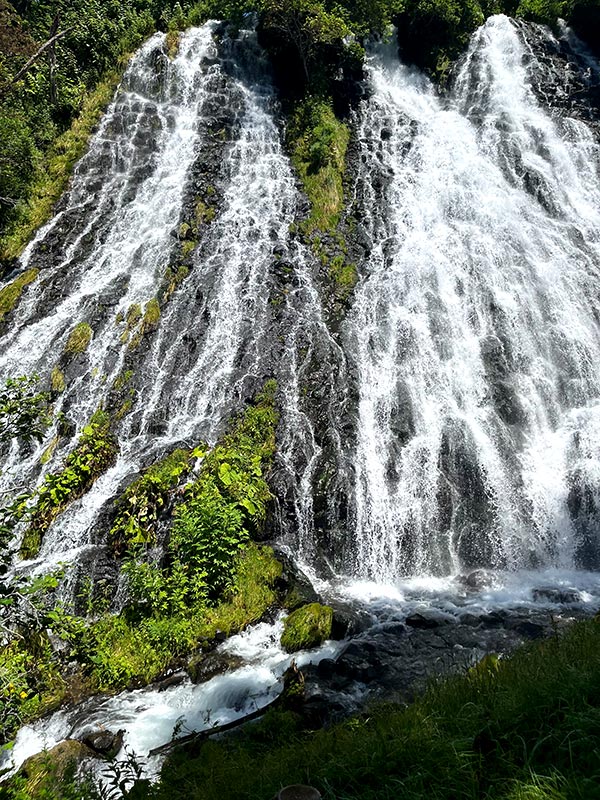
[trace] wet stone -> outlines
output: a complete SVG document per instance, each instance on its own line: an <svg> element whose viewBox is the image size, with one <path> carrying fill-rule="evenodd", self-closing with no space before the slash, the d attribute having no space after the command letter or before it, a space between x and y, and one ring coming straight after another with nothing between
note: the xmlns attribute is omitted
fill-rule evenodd
<svg viewBox="0 0 600 800"><path fill-rule="evenodd" d="M533 590L532 595L535 602L548 602L563 605L579 603L582 601L581 594L576 590L562 589L554 587L541 587Z"/></svg>
<svg viewBox="0 0 600 800"><path fill-rule="evenodd" d="M197 656L191 659L187 668L191 681L196 684L205 682L219 675L236 669L243 665L244 661L241 657L226 653L216 651L207 655Z"/></svg>

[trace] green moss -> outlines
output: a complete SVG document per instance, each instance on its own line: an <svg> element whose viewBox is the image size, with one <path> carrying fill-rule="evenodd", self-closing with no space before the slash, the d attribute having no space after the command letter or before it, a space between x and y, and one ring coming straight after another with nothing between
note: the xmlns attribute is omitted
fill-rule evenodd
<svg viewBox="0 0 600 800"><path fill-rule="evenodd" d="M205 224L209 224L214 220L216 213L215 208L206 204L202 199L197 201L195 208L195 223L196 231L198 231L201 226Z"/></svg>
<svg viewBox="0 0 600 800"><path fill-rule="evenodd" d="M177 30L169 30L166 35L166 45L167 53L168 57L172 60L177 56L179 48L180 36L180 32Z"/></svg>
<svg viewBox="0 0 600 800"><path fill-rule="evenodd" d="M93 336L93 331L89 323L81 322L72 330L67 340L64 351L65 354L71 356L84 353L88 348Z"/></svg>
<svg viewBox="0 0 600 800"><path fill-rule="evenodd" d="M125 318L126 324L128 329L134 328L142 317L142 311L140 303L135 303L131 304L127 311Z"/></svg>
<svg viewBox="0 0 600 800"><path fill-rule="evenodd" d="M110 431L110 418L102 411L98 411L93 416L89 424L84 428L76 447L66 460L63 468L59 473L47 475L43 483L35 494L35 503L32 509L29 526L25 532L21 548L21 557L32 558L37 554L44 534L53 521L72 502L86 493L100 475L114 463L117 451L117 444Z"/></svg>
<svg viewBox="0 0 600 800"><path fill-rule="evenodd" d="M55 205L67 187L74 165L84 153L90 137L103 112L112 98L121 77L121 69L107 75L101 83L85 98L81 111L69 130L58 138L38 169L36 178L29 190L27 202L19 207L17 217L11 225L3 241L0 260L11 260L18 257L24 247L35 231L51 217Z"/></svg>
<svg viewBox="0 0 600 800"><path fill-rule="evenodd" d="M59 437L58 435L52 438L50 444L46 448L43 453L40 460L42 465L47 464L52 458L59 441Z"/></svg>
<svg viewBox="0 0 600 800"><path fill-rule="evenodd" d="M181 247L181 253L183 258L187 258L193 251L196 247L198 243L195 239L188 239L183 241Z"/></svg>
<svg viewBox="0 0 600 800"><path fill-rule="evenodd" d="M0 290L0 323L6 315L12 311L18 302L25 288L35 280L39 273L39 269L27 269L10 283Z"/></svg>
<svg viewBox="0 0 600 800"><path fill-rule="evenodd" d="M295 610L285 621L281 641L282 646L287 652L292 653L302 650L317 647L330 637L333 618L333 610L329 607L313 603Z"/></svg>
<svg viewBox="0 0 600 800"><path fill-rule="evenodd" d="M162 303L167 303L173 294L189 274L189 268L184 265L179 265L177 268L173 267L168 267L165 273L161 297Z"/></svg>
<svg viewBox="0 0 600 800"><path fill-rule="evenodd" d="M137 329L130 338L129 343L130 350L138 347L145 336L157 329L161 316L160 305L158 299L154 298L147 302L140 322ZM122 337L122 341L127 341L132 324L128 318L127 329ZM137 310L140 306L136 306L136 316L130 319L137 319Z"/></svg>
<svg viewBox="0 0 600 800"><path fill-rule="evenodd" d="M146 304L143 320L143 325L145 330L155 330L159 323L161 314L159 302L155 297Z"/></svg>
<svg viewBox="0 0 600 800"><path fill-rule="evenodd" d="M114 381L112 387L113 390L119 392L123 390L126 387L133 377L133 370L126 370L126 371L118 375Z"/></svg>
<svg viewBox="0 0 600 800"><path fill-rule="evenodd" d="M298 172L311 205L311 213L307 223L307 229L309 233L315 230L329 231L335 228L339 220L344 201L343 181L346 165L346 154L350 136L348 126L337 119L330 104L322 100L310 98L299 105L295 113L290 130L290 138L293 162Z"/></svg>
<svg viewBox="0 0 600 800"><path fill-rule="evenodd" d="M55 367L52 371L51 376L51 387L53 392L57 394L61 394L65 390L66 386L64 373L60 369L59 367Z"/></svg>
<svg viewBox="0 0 600 800"><path fill-rule="evenodd" d="M78 768L83 761L95 755L93 751L82 743L76 740L65 740L49 751L44 751L27 759L20 769L15 785L20 787L22 792L21 797L30 800L66 800L69 796L76 797L75 778ZM72 790L73 794L66 795L67 786Z"/></svg>
<svg viewBox="0 0 600 800"><path fill-rule="evenodd" d="M330 276L334 281L338 290L339 295L343 298L347 297L355 286L358 279L357 269L355 264L346 262L343 256L337 256L331 261L329 266Z"/></svg>

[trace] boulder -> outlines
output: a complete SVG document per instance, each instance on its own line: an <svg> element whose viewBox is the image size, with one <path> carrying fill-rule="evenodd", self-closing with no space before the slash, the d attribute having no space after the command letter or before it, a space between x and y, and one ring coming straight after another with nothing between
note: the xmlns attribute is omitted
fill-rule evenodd
<svg viewBox="0 0 600 800"><path fill-rule="evenodd" d="M79 740L85 745L98 754L109 759L114 758L121 749L123 744L123 740L125 731L121 729L114 733L108 729L101 728L87 733Z"/></svg>
<svg viewBox="0 0 600 800"><path fill-rule="evenodd" d="M567 589L563 589L556 587L540 587L533 590L532 594L535 602L547 602L561 605L577 603L581 603L581 595L577 590Z"/></svg>
<svg viewBox="0 0 600 800"><path fill-rule="evenodd" d="M244 663L243 659L239 656L223 652L214 651L208 654L201 654L196 656L191 659L188 665L187 670L191 680L196 684L205 682L216 676L236 669Z"/></svg>
<svg viewBox="0 0 600 800"><path fill-rule="evenodd" d="M333 620L333 609L315 602L295 610L285 621L281 642L283 649L290 653L317 647L330 638Z"/></svg>
<svg viewBox="0 0 600 800"><path fill-rule="evenodd" d="M18 775L27 782L25 787L23 796L33 800L41 800L59 795L62 783L73 775L83 761L93 758L97 758L98 754L85 744L75 740L65 740L50 750L35 755L27 759L20 768Z"/></svg>

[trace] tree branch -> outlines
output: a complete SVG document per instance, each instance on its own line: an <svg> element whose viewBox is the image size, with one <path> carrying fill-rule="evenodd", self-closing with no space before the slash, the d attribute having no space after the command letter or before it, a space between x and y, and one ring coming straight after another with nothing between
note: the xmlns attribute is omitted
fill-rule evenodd
<svg viewBox="0 0 600 800"><path fill-rule="evenodd" d="M69 27L62 31L57 33L42 45L38 50L15 75L11 80L7 86L0 90L0 94L6 93L10 88L25 76L25 75L45 51L53 45L61 38L65 36L73 28Z"/></svg>

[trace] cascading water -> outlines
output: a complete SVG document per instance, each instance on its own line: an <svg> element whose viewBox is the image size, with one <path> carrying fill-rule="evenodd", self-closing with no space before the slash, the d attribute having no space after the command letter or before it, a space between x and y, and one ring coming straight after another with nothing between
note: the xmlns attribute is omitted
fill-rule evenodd
<svg viewBox="0 0 600 800"><path fill-rule="evenodd" d="M317 576L335 573L388 585L410 578L416 591L378 612L380 628L403 619L424 597L419 580L456 592L444 612L455 620L465 607L483 613L508 601L529 609L535 602L536 569L599 569L597 534L600 506L600 331L597 299L600 280L600 149L590 126L570 115L550 113L538 99L546 78L528 37L549 40L549 34L495 16L476 34L447 95L441 97L423 75L399 62L391 45L370 59L371 96L357 109L355 137L358 162L349 210L367 254L346 319L332 335L324 316L312 255L290 227L302 215L302 201L277 127L275 94L264 58L250 33L216 44L214 23L183 33L176 58L167 58L164 35L154 36L136 55L53 220L41 230L22 258L22 267L41 267L0 340L0 369L5 377L36 371L47 381L75 324L86 321L94 332L89 348L65 365L65 390L55 401L76 432L24 455L14 446L7 458L0 489L38 480L61 464L95 409L110 402L116 384L130 381L135 393L117 417L118 462L52 524L30 572L70 560L85 574L106 537L103 513L131 476L178 445L216 440L227 419L272 375L278 380L281 414L273 487L278 499L276 523L293 556ZM160 695L152 689L89 702L83 711L111 728L126 727L126 742L141 750L167 739L181 716L194 728L212 706L222 722L272 698L288 660L278 647L279 619L225 645L246 662L241 668L194 689L188 680ZM14 761L83 730L89 720L71 709L20 733ZM446 578L479 566L531 572L476 596ZM138 325L187 245L186 272L146 334ZM598 595L598 577L587 575L580 585L583 599ZM594 72L594 62L569 38L583 73ZM67 602L76 590L75 569L61 590ZM329 644L314 659L337 653Z"/></svg>
<svg viewBox="0 0 600 800"><path fill-rule="evenodd" d="M345 332L350 358L356 361L360 397L356 460L356 574L391 583L406 575L451 574L470 567L517 568L598 566L596 507L600 474L600 336L597 301L600 272L600 150L588 126L572 118L553 118L538 104L531 83L543 67L530 55L521 30L507 17L491 18L473 39L448 97L442 100L424 76L382 52L371 60L372 98L363 104L359 119L360 164L355 201L373 245Z"/></svg>
<svg viewBox="0 0 600 800"><path fill-rule="evenodd" d="M55 411L67 414L79 432L99 406L107 404L118 381L135 389L137 401L118 424L119 456L117 462L84 497L65 511L45 536L38 560L41 569L74 557L96 540L92 533L102 511L128 477L182 442L213 441L231 413L273 373L292 401L299 330L309 350L313 320L321 338L328 340L303 247L289 238L299 199L291 166L283 152L274 113L275 95L265 58L251 33L242 34L239 42L222 41L219 54L214 40L215 22L184 34L173 62L164 53L164 35L154 36L136 55L126 73L123 85L75 174L72 188L55 220L42 229L22 259L23 267L43 266L41 277L23 302L2 343L0 366L5 376L33 372L48 377L76 321L89 322L94 334L88 350L66 368L66 391L56 400ZM130 312L158 296L172 255L180 251L180 222L190 204L197 215L200 204L195 194L205 178L206 164L218 186L203 186L208 197L221 193L219 206L202 207L198 246L192 254L184 291L175 292L163 309L158 333L131 349ZM281 293L279 319L288 318L289 335L282 346L274 332L274 304L270 303L275 250L279 263L291 264L293 289ZM4 488L40 473L40 457L56 432L51 430L46 441L24 461L16 446L4 474ZM285 428L312 442L310 422L291 402ZM75 439L60 443L44 471L59 465ZM289 353L289 359L273 353L274 344Z"/></svg>
<svg viewBox="0 0 600 800"><path fill-rule="evenodd" d="M289 401L283 415L282 471L289 487L303 471L307 484L318 448L309 419L299 405L299 377L316 350L325 365L344 360L323 322L306 249L290 235L300 198L291 166L284 153L275 114L275 96L266 61L252 33L241 32L238 42L214 40L216 23L183 34L175 59L166 58L164 35L154 36L132 60L117 96L74 175L73 185L55 219L41 230L22 258L22 267L42 267L41 277L24 299L2 343L1 369L6 376L36 371L47 380L75 323L85 320L94 332L89 348L65 367L66 388L54 407L70 417L78 433L98 406L107 405L118 382L135 387L137 399L117 423L119 458L86 495L66 509L46 533L36 561L16 565L28 574L71 562L59 591L62 602L72 602L78 588L77 575L92 576L102 558L107 533L103 513L129 478L179 444L214 440L232 414L273 374ZM280 648L281 620L241 636L239 660L248 662L237 671L197 690L189 681L166 695L155 692L127 693L97 711L102 724L127 728L126 745L161 744L171 735L179 717L195 728L233 719L268 701L281 689L281 676L291 659ZM163 305L158 330L131 345L137 329L129 323L134 308L136 325L145 305L160 293L168 266L179 258L190 206L199 230L183 287ZM21 732L12 763L83 730L79 712L62 715ZM16 446L8 457L5 487L26 475L41 478L40 459L47 441L24 459ZM74 435L45 464L43 473L57 467L74 443ZM337 646L328 644L321 651L299 658L308 661L334 655ZM291 503L309 528L310 504ZM210 207L196 196L199 190L220 200ZM272 271L282 274L276 291ZM140 703L148 713L139 717Z"/></svg>

